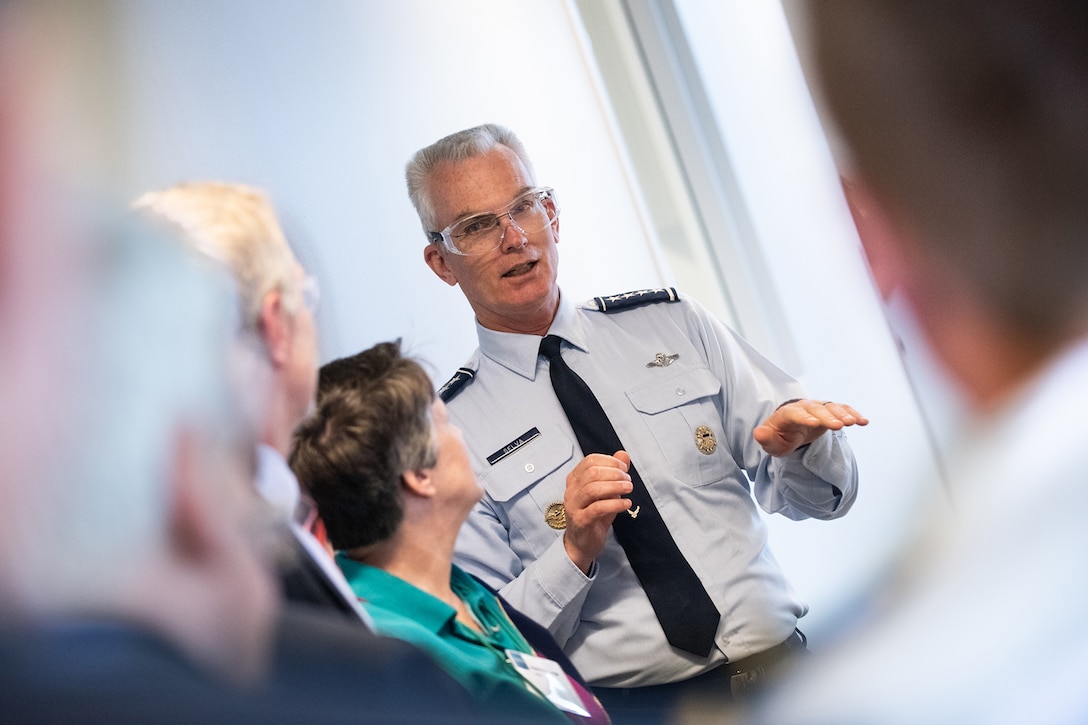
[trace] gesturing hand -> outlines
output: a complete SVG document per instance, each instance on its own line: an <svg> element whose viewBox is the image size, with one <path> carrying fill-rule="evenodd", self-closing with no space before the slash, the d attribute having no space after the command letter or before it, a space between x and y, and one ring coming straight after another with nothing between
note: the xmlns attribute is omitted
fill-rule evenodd
<svg viewBox="0 0 1088 725"><path fill-rule="evenodd" d="M838 430L846 426L867 425L869 421L850 406L846 404L808 399L804 399L788 403L778 408L761 424L754 431L754 439L772 456L784 456L813 441L828 430Z"/></svg>
<svg viewBox="0 0 1088 725"><path fill-rule="evenodd" d="M593 562L603 548L608 531L616 515L628 509L631 501L621 497L631 492L632 486L629 473L630 457L625 451L619 451L613 456L601 454L590 454L583 459L567 477L564 498L567 525L564 536L564 545L569 559L587 575Z"/></svg>

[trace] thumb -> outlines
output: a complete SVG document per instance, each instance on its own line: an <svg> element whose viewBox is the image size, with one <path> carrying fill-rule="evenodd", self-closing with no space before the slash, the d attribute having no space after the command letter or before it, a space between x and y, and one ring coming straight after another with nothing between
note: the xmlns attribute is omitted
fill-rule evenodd
<svg viewBox="0 0 1088 725"><path fill-rule="evenodd" d="M768 426L758 426L755 430L753 436L767 454L774 456L782 456L789 452L788 445L779 432Z"/></svg>
<svg viewBox="0 0 1088 725"><path fill-rule="evenodd" d="M775 431L769 426L765 425L761 425L754 429L753 438L759 443L764 446L770 443L774 439Z"/></svg>
<svg viewBox="0 0 1088 725"><path fill-rule="evenodd" d="M631 458L625 451L621 450L615 453L614 457L622 463L624 464L625 471L630 468Z"/></svg>

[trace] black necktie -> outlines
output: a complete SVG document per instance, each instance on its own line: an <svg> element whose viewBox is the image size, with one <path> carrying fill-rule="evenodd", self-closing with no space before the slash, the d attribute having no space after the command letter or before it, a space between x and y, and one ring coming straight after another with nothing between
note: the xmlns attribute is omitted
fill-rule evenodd
<svg viewBox="0 0 1088 725"><path fill-rule="evenodd" d="M633 464L629 468L633 486L630 512L618 515L613 522L613 530L646 594L671 645L704 658L711 652L720 616L713 602L677 546ZM566 365L560 354L560 338L549 334L541 341L540 354L549 360L549 370L553 388L567 416L584 455L599 453L610 455L625 449L600 404L586 383Z"/></svg>

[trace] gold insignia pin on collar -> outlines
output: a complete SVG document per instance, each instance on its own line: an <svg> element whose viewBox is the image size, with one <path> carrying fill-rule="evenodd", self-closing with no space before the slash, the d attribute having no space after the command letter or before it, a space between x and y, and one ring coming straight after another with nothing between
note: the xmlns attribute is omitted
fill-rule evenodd
<svg viewBox="0 0 1088 725"><path fill-rule="evenodd" d="M544 521L552 528L558 530L562 530L566 528L567 524L564 503L558 501L549 504L544 513Z"/></svg>
<svg viewBox="0 0 1088 725"><path fill-rule="evenodd" d="M655 354L654 359L646 364L646 367L666 367L670 365L678 359L679 354L668 354L661 352Z"/></svg>

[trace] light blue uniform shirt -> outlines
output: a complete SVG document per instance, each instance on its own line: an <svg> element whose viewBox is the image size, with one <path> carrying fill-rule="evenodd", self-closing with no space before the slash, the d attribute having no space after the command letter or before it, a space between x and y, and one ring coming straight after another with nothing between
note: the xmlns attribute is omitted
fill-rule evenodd
<svg viewBox="0 0 1088 725"><path fill-rule="evenodd" d="M619 687L659 684L693 677L728 658L734 661L785 641L807 609L788 584L767 545L767 531L751 494L766 511L790 517L831 519L845 514L856 497L857 477L853 457L841 433L828 433L800 452L781 458L770 458L753 438L753 431L782 401L805 396L799 385L693 301L658 302L605 314L594 301L577 307L563 298L549 333L564 338L563 360L587 382L604 408L677 543L722 613L714 651L705 659L670 647L622 549L611 533L588 578L567 558L561 532L548 526L544 515L550 504L563 501L566 477L583 456L551 386L547 361L538 356L539 336L495 332L477 325L480 347L466 366L473 376L447 403L452 421L461 427L485 494L462 530L457 543L456 562L494 587L514 606L548 628L590 684ZM696 443L696 428L708 426L718 444L711 454L702 453ZM660 353L672 363L648 366Z"/></svg>

